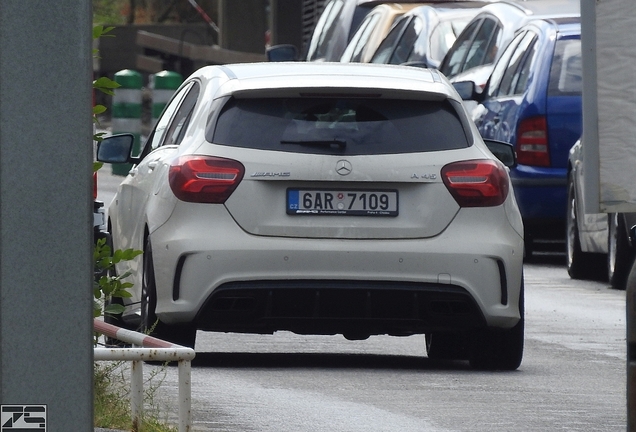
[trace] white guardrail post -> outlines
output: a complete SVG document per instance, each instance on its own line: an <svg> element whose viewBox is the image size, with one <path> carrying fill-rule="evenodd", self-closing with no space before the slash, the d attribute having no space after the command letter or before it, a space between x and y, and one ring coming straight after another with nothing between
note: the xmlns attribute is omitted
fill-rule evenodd
<svg viewBox="0 0 636 432"><path fill-rule="evenodd" d="M131 382L131 409L133 430L138 430L143 412L143 361L178 361L179 395L179 432L190 432L192 423L191 414L191 361L195 356L195 351L190 348L174 344L140 333L124 329L95 319L94 324L95 332L141 347L142 348L94 348L94 361L132 361Z"/></svg>

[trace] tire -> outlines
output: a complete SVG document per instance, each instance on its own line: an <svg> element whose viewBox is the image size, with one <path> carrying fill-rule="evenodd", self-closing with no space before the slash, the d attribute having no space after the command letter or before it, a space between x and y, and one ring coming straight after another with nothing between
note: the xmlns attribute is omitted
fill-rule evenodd
<svg viewBox="0 0 636 432"><path fill-rule="evenodd" d="M486 328L477 332L472 342L469 361L471 367L475 369L484 370L495 370L512 371L517 369L520 365L523 357L525 317L524 308L524 296L523 279L522 282L519 302L520 320L514 327L507 329Z"/></svg>
<svg viewBox="0 0 636 432"><path fill-rule="evenodd" d="M140 331L162 340L187 347L194 348L196 335L196 327L191 324L187 324L169 325L162 322L157 318L155 310L156 310L157 299L154 267L150 240L148 237L143 255L143 271L141 301L141 326Z"/></svg>
<svg viewBox="0 0 636 432"><path fill-rule="evenodd" d="M434 332L436 333L428 333L425 335L426 341L426 349L428 358L432 360L465 360L469 358L468 354L466 334L454 333Z"/></svg>
<svg viewBox="0 0 636 432"><path fill-rule="evenodd" d="M608 279L612 287L623 291L626 287L626 283L634 258L634 254L630 246L626 233L625 223L623 217L615 212L608 214L608 248L607 261Z"/></svg>
<svg viewBox="0 0 636 432"><path fill-rule="evenodd" d="M589 253L582 251L580 242L577 212L577 207L573 180L569 176L568 185L567 212L566 217L566 265L569 276L573 279L598 279L603 265L602 260L602 255Z"/></svg>

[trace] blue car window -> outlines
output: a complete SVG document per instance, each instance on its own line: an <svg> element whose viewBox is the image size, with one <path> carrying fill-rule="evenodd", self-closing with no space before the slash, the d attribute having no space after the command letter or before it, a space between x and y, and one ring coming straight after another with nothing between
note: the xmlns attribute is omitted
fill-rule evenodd
<svg viewBox="0 0 636 432"><path fill-rule="evenodd" d="M515 78L515 82L513 86L513 94L523 94L526 90L528 83L530 72L533 68L532 67L536 60L537 48L537 42L538 37L536 35L532 40L530 47L527 48L525 58L523 64Z"/></svg>
<svg viewBox="0 0 636 432"><path fill-rule="evenodd" d="M556 42L555 53L551 67L549 87L548 95L579 95L582 91L582 80L581 45L580 39L562 39Z"/></svg>
<svg viewBox="0 0 636 432"><path fill-rule="evenodd" d="M515 86L519 75L520 67L521 66L528 48L533 41L535 36L534 33L527 32L515 50L510 60L508 67L505 72L502 79L498 96L514 94Z"/></svg>
<svg viewBox="0 0 636 432"><path fill-rule="evenodd" d="M488 85L487 90L488 98L496 97L500 92L500 87L504 74L508 67L509 62L519 43L525 34L526 33L520 33L514 38L505 50L493 69Z"/></svg>

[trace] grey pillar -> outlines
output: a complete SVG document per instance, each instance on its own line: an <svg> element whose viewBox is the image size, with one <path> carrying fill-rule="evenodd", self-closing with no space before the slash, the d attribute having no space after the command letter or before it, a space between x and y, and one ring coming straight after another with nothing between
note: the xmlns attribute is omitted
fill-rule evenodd
<svg viewBox="0 0 636 432"><path fill-rule="evenodd" d="M303 25L302 2L298 0L272 0L270 3L270 17L271 45L286 44L290 44L295 45L300 54L303 49Z"/></svg>
<svg viewBox="0 0 636 432"><path fill-rule="evenodd" d="M16 409L14 430L26 415L44 420L48 432L92 431L92 317L91 300L92 262L92 128L91 111L92 15L91 2L83 0L1 0L0 5L0 402L6 410L1 413L3 422L8 421L7 413Z"/></svg>
<svg viewBox="0 0 636 432"><path fill-rule="evenodd" d="M221 30L219 37L219 45L223 48L236 51L255 53L265 53L265 34L267 27L266 0L220 0L218 13L219 17L218 24Z"/></svg>

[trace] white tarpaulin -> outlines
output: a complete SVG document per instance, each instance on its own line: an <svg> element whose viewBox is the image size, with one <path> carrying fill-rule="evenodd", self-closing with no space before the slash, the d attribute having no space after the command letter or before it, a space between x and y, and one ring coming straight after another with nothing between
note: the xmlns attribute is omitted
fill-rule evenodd
<svg viewBox="0 0 636 432"><path fill-rule="evenodd" d="M584 79L583 103L584 117L584 150L587 167L585 181L586 189L586 206L594 212L595 208L601 212L636 212L636 5L633 0L581 0Z"/></svg>

